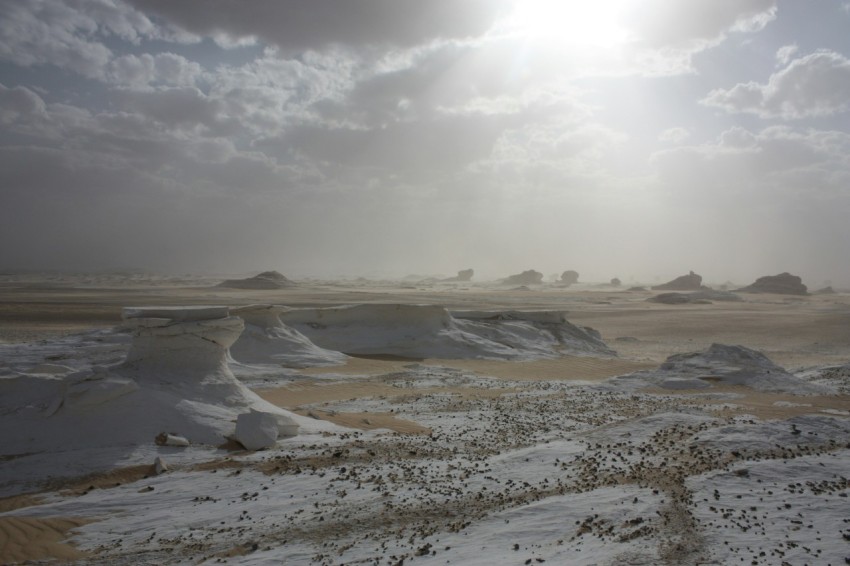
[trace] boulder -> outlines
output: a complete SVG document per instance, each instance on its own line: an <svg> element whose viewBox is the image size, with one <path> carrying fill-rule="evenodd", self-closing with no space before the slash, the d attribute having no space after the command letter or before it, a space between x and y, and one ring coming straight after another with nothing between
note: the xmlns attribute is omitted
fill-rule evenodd
<svg viewBox="0 0 850 566"><path fill-rule="evenodd" d="M699 290L702 286L702 277L690 270L689 274L678 277L666 283L652 287L653 290L688 291L691 290Z"/></svg>
<svg viewBox="0 0 850 566"><path fill-rule="evenodd" d="M238 414L235 432L233 438L248 450L257 450L269 448L275 445L279 435L278 426L278 421L275 415L260 411L252 410L248 413Z"/></svg>
<svg viewBox="0 0 850 566"><path fill-rule="evenodd" d="M802 282L801 277L785 272L777 275L760 277L753 284L737 290L738 292L757 293L766 293L796 295L808 295L807 287Z"/></svg>
<svg viewBox="0 0 850 566"><path fill-rule="evenodd" d="M618 287L621 285L621 281L619 278L615 277L610 280L610 285L613 286Z"/></svg>
<svg viewBox="0 0 850 566"><path fill-rule="evenodd" d="M265 271L253 277L242 279L225 280L217 286L221 287L239 289L268 290L287 288L295 286L295 284L277 271Z"/></svg>
<svg viewBox="0 0 850 566"><path fill-rule="evenodd" d="M519 274L515 274L503 279L502 283L509 285L526 285L541 284L543 280L543 274L532 269L531 270L527 270Z"/></svg>

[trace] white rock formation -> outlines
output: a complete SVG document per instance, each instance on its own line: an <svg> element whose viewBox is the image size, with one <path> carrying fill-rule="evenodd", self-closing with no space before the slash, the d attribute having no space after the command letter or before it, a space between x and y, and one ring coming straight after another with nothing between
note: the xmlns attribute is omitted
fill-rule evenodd
<svg viewBox="0 0 850 566"><path fill-rule="evenodd" d="M836 390L826 385L808 382L793 375L774 363L760 352L741 346L734 345L712 344L706 351L672 355L656 370L643 371L612 380L625 384L629 382L641 382L647 385L655 385L669 389L710 388L712 383L744 386L755 390L769 392L785 392L795 394L834 394Z"/></svg>
<svg viewBox="0 0 850 566"><path fill-rule="evenodd" d="M238 415L254 410L274 415L279 436L292 436L298 433L299 425L303 425L303 432L319 432L337 429L332 424L296 415L264 401L234 377L228 366L228 349L242 332L243 324L241 318L229 316L227 307L189 307L185 308L129 308L124 311L125 324L133 330L133 341L126 360L118 365L74 373L62 379L48 379L40 392L52 394L39 401L29 400L31 409L22 415L38 422L20 422L23 427L30 426L39 433L8 439L22 445L5 447L10 453L112 445L150 445L161 431L183 437L193 444L222 444L232 435Z"/></svg>
<svg viewBox="0 0 850 566"><path fill-rule="evenodd" d="M319 346L355 355L390 355L414 358L487 358L516 359L555 358L563 354L615 355L594 331L577 327L568 323L561 312L463 312L451 313L442 306L433 305L365 304L353 306L312 309L293 309L280 314L284 323L297 329Z"/></svg>
<svg viewBox="0 0 850 566"><path fill-rule="evenodd" d="M274 305L251 305L231 308L231 313L244 320L245 329L230 349L231 355L236 361L247 363L273 363L292 368L339 365L345 363L347 356L339 352L319 347L300 332L284 324L280 318L280 314L289 310L287 307Z"/></svg>

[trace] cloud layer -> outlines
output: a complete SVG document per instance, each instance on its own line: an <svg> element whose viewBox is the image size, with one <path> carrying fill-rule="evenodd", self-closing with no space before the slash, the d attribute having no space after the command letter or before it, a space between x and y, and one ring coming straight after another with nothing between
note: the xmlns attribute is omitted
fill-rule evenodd
<svg viewBox="0 0 850 566"><path fill-rule="evenodd" d="M136 266L154 269L228 271L274 268L293 276L415 272L450 273L471 265L484 277L531 268L554 273L573 268L592 278L652 279L695 269L718 279L747 278L765 271L808 270L812 277L850 279L850 267L836 267L837 242L849 234L837 215L848 210L847 102L850 98L850 46L820 44L771 0L677 2L661 0L638 4L613 0L598 8L540 0L521 7L538 11L535 18L519 19L517 1L385 0L251 2L251 10L235 0L169 2L156 0L22 0L0 4L0 248L1 268L102 268ZM850 18L838 3L821 3L819 18ZM571 37L531 22L563 21L563 30L589 28Z"/></svg>

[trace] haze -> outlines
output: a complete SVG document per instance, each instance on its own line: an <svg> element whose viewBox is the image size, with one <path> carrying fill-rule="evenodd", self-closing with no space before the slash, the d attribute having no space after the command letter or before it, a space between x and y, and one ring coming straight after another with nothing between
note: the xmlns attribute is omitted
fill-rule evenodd
<svg viewBox="0 0 850 566"><path fill-rule="evenodd" d="M850 284L847 244L850 240L850 2L621 0L608 2L408 0L287 1L17 0L0 4L0 269L92 270L136 268L180 272L232 272L275 269L291 277L381 274L449 274L472 266L477 278L498 277L530 268L549 274L575 268L585 280L655 281L695 270L710 282L747 281L788 270L813 287Z"/></svg>

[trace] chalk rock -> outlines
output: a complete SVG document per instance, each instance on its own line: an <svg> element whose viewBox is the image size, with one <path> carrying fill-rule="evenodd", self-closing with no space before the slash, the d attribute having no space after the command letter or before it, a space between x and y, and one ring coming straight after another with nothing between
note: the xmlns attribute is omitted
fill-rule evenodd
<svg viewBox="0 0 850 566"><path fill-rule="evenodd" d="M792 295L808 295L807 287L802 282L801 278L786 272L777 275L760 277L752 285L736 290L740 292L757 293L789 294Z"/></svg>
<svg viewBox="0 0 850 566"><path fill-rule="evenodd" d="M221 372L227 361L226 356L228 348L235 342L245 327L242 319L229 315L228 307L188 307L169 309L142 307L128 307L123 310L124 325L133 331L133 340L126 359L122 366L144 376L149 376L158 381L175 379L182 382L199 380L211 373Z"/></svg>
<svg viewBox="0 0 850 566"><path fill-rule="evenodd" d="M185 447L190 445L189 441L185 437L173 434L162 432L155 439L155 444L162 446Z"/></svg>
<svg viewBox="0 0 850 566"><path fill-rule="evenodd" d="M295 286L295 283L288 279L277 271L268 271L259 274L253 277L243 279L225 280L217 286L221 287L239 289L270 290L287 288Z"/></svg>
<svg viewBox="0 0 850 566"><path fill-rule="evenodd" d="M269 448L275 445L279 434L278 425L278 421L275 415L268 413L252 410L251 412L241 414L237 417L236 428L233 438L248 450L257 450Z"/></svg>
<svg viewBox="0 0 850 566"><path fill-rule="evenodd" d="M62 405L69 410L82 410L107 403L119 397L132 393L139 389L138 384L132 379L126 377L110 374L107 369L97 365L91 372L79 372L69 375L64 381L64 397Z"/></svg>
<svg viewBox="0 0 850 566"><path fill-rule="evenodd" d="M156 475L160 475L168 471L168 467L165 462L162 458L158 456L155 460L153 468Z"/></svg>
<svg viewBox="0 0 850 566"><path fill-rule="evenodd" d="M246 363L273 363L288 367L296 368L337 365L344 363L348 357L340 352L319 347L306 336L297 330L283 323L280 318L281 314L289 310L287 307L276 305L249 305L242 307L233 307L231 312L245 321L245 329L230 349L231 355L235 360Z"/></svg>
<svg viewBox="0 0 850 566"><path fill-rule="evenodd" d="M519 274L512 275L502 280L501 283L509 285L530 285L543 283L543 274L532 269L531 270L527 270Z"/></svg>
<svg viewBox="0 0 850 566"><path fill-rule="evenodd" d="M554 358L564 354L609 356L614 354L592 329L580 328L568 322L562 312L474 311L450 311L437 305L366 304L362 305L314 309L294 309L281 314L282 321L303 333L319 346L351 354L370 355L380 354L417 358L453 358L528 359Z"/></svg>
<svg viewBox="0 0 850 566"><path fill-rule="evenodd" d="M672 355L656 370L641 371L622 378L616 378L612 381L642 380L647 383L667 388L682 388L687 386L689 381L693 386L702 381L701 387L716 382L731 385L745 386L755 390L769 392L785 392L802 395L811 394L827 394L834 393L834 389L828 386L810 382L792 375L759 352L742 346L734 345L712 344L706 351Z"/></svg>
<svg viewBox="0 0 850 566"><path fill-rule="evenodd" d="M654 290L686 291L693 290L697 290L701 288L702 281L702 277L691 270L689 274L678 277L673 280L663 284L651 287Z"/></svg>

